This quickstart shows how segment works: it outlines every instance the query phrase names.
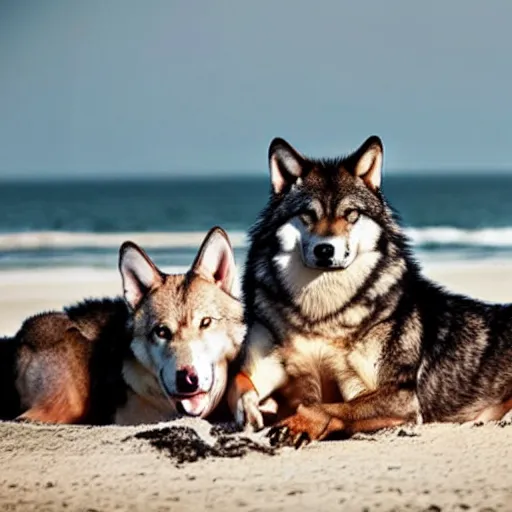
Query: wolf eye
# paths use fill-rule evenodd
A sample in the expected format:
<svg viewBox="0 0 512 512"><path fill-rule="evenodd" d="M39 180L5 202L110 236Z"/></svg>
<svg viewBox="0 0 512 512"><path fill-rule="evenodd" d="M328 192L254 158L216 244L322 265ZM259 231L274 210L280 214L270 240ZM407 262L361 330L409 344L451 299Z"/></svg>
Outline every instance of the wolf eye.
<svg viewBox="0 0 512 512"><path fill-rule="evenodd" d="M157 325L153 330L153 334L158 338L168 341L172 340L172 333L170 329L166 326L161 324L162 325Z"/></svg>
<svg viewBox="0 0 512 512"><path fill-rule="evenodd" d="M209 327L210 326L212 322L212 318L210 317L205 317L201 319L200 326L201 329L205 329Z"/></svg>
<svg viewBox="0 0 512 512"><path fill-rule="evenodd" d="M348 222L352 224L356 223L360 216L360 214L358 210L354 209L350 209L345 212L345 217Z"/></svg>
<svg viewBox="0 0 512 512"><path fill-rule="evenodd" d="M312 224L318 221L318 216L315 210L305 210L300 216L301 220L306 224Z"/></svg>

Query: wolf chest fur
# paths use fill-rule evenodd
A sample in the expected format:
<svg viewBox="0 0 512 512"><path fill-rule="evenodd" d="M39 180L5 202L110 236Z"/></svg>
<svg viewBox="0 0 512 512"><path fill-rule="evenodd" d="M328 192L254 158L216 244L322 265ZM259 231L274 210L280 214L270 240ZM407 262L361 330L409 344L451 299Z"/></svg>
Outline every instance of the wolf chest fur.
<svg viewBox="0 0 512 512"><path fill-rule="evenodd" d="M229 393L231 407L240 423L261 427L264 421L258 407L261 400L274 393L286 393L287 405L316 404L316 418L337 418L336 429L354 430L355 421L367 427L384 426L401 421L465 421L478 418L499 418L512 404L512 306L489 305L447 292L424 277L410 252L407 239L381 190L383 147L379 137L368 138L353 154L337 159L314 159L304 157L282 139L274 139L269 150L269 164L272 188L269 200L251 231L251 241L243 283L248 331L240 356L240 373ZM303 415L287 422L288 427L307 423Z"/></svg>

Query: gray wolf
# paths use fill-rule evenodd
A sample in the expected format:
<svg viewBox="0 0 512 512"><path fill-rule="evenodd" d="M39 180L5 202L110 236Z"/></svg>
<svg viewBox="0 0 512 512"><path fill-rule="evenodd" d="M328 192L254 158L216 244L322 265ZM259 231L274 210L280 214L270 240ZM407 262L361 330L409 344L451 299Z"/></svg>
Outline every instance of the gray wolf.
<svg viewBox="0 0 512 512"><path fill-rule="evenodd" d="M2 390L0 401L0 418L56 423L121 424L149 423L171 419L181 414L204 417L210 416L220 409L227 382L228 365L237 354L245 332L242 305L231 293L236 271L233 253L226 233L221 228L213 228L206 237L190 270L186 274L168 275L159 270L143 250L131 242L124 243L120 249L119 266L124 292L123 298L86 301L57 312L42 313L27 319L14 338L0 340L0 382Z"/></svg>
<svg viewBox="0 0 512 512"><path fill-rule="evenodd" d="M275 139L269 147L269 163L272 188L270 198L250 233L251 241L243 283L247 334L238 360L239 372L229 390L229 401L238 423L261 428L264 422L258 404L272 393L280 398L281 410L287 409L287 415L271 433L271 440L292 439L299 443L307 439L321 439L333 433L341 435L409 422L462 421L500 419L512 406L512 305L490 305L449 292L425 278L411 254L405 234L381 190L383 146L379 137L371 136L351 155L334 159L308 159L282 139Z"/></svg>

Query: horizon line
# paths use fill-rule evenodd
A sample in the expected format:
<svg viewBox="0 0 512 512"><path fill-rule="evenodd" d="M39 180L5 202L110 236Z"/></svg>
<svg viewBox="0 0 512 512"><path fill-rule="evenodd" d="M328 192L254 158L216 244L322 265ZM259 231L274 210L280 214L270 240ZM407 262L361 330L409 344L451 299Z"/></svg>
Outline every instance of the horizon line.
<svg viewBox="0 0 512 512"><path fill-rule="evenodd" d="M227 179L268 178L268 170L250 170L238 172L222 171L210 171L183 172L166 174L159 171L142 171L138 173L127 175L120 171L112 171L108 172L96 171L90 174L52 174L41 177L40 172L32 174L10 175L2 176L0 170L0 183L47 182L77 182L100 181L151 181L162 180L167 181ZM412 169L396 169L384 170L384 176L398 176L423 177L433 175L437 177L443 176L461 176L474 175L501 176L509 174L512 176L512 168L466 168L458 168Z"/></svg>

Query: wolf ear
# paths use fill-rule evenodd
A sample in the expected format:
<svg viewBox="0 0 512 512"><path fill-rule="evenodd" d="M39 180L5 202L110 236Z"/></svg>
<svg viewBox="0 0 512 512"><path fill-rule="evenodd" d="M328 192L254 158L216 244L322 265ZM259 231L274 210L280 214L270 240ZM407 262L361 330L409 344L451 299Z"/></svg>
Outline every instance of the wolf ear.
<svg viewBox="0 0 512 512"><path fill-rule="evenodd" d="M279 194L287 187L293 184L303 175L306 164L306 159L289 144L284 140L280 138L275 138L271 143L269 149L269 164L272 186L275 194Z"/></svg>
<svg viewBox="0 0 512 512"><path fill-rule="evenodd" d="M158 286L163 283L163 275L143 250L133 242L127 241L121 246L119 256L119 269L122 277L124 296L126 302L132 311L137 308L147 293Z"/></svg>
<svg viewBox="0 0 512 512"><path fill-rule="evenodd" d="M228 293L231 293L236 275L236 268L234 254L227 234L221 227L213 227L207 234L199 250L191 270L209 280L213 280L219 287Z"/></svg>
<svg viewBox="0 0 512 512"><path fill-rule="evenodd" d="M348 160L352 160L352 168L354 175L362 178L365 183L372 191L376 191L380 189L382 177L383 151L383 145L381 139L376 136L370 136Z"/></svg>

